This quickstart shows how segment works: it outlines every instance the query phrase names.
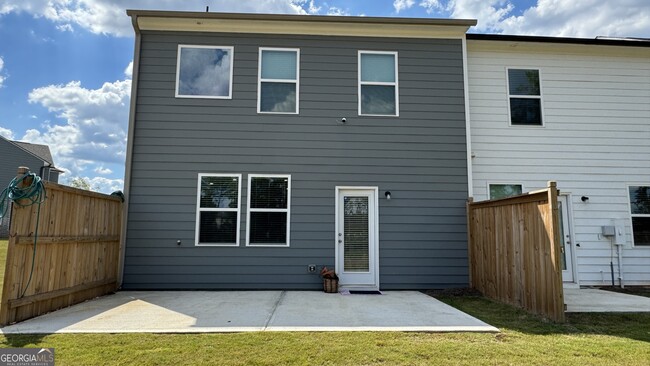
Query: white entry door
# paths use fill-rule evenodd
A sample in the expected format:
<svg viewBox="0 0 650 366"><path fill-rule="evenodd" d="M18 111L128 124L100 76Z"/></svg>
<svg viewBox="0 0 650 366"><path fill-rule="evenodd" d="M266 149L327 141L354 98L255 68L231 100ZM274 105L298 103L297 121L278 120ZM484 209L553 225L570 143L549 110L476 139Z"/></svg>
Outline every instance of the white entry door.
<svg viewBox="0 0 650 366"><path fill-rule="evenodd" d="M568 201L567 196L558 196L558 200L560 220L560 231L562 239L562 251L561 255L562 263L562 274L563 282L574 282L573 271L573 263L572 258L573 258L571 238L570 219L568 212Z"/></svg>
<svg viewBox="0 0 650 366"><path fill-rule="evenodd" d="M339 285L344 288L362 290L379 290L378 253L378 191L376 187L336 187L336 230L335 234L336 256L336 271L339 277Z"/></svg>

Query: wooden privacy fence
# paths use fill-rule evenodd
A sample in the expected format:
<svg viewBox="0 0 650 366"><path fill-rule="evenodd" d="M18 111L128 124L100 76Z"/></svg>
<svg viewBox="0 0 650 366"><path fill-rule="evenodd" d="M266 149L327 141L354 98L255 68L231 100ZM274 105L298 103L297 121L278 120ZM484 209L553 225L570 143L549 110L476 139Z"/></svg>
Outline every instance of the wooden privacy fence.
<svg viewBox="0 0 650 366"><path fill-rule="evenodd" d="M117 284L122 204L121 198L73 188L45 181L47 198L41 205L36 249L34 254L34 240L38 205L23 207L13 204L9 236L7 258L0 310L0 324L5 325L78 303L117 290ZM32 277L28 286L30 272Z"/></svg>
<svg viewBox="0 0 650 366"><path fill-rule="evenodd" d="M530 312L542 315L556 321L564 321L564 301L563 297L559 223L556 182L549 182L547 189L504 199L479 202L468 201L468 215L470 278L471 286L490 298L523 308Z"/></svg>

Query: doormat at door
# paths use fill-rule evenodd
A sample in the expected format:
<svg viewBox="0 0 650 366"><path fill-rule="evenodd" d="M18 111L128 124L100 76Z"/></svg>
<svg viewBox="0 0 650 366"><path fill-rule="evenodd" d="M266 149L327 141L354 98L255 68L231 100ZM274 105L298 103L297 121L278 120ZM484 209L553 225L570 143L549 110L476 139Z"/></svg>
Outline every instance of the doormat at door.
<svg viewBox="0 0 650 366"><path fill-rule="evenodd" d="M373 295L381 295L383 294L379 291L349 291L351 295L352 294L356 294Z"/></svg>

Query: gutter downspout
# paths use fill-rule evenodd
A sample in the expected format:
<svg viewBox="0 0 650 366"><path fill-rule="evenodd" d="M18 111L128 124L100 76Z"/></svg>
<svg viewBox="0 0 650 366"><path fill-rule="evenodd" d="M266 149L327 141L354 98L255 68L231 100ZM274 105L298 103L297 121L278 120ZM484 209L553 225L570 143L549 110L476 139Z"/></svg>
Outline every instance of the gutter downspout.
<svg viewBox="0 0 650 366"><path fill-rule="evenodd" d="M138 77L139 75L139 63L141 48L141 33L138 24L138 19L137 15L131 15L132 22L135 33L135 39L133 63L132 76L132 83L130 101L130 108L126 156L125 166L124 195L125 198L123 207L119 257L117 287L121 288L124 274L125 252L130 193L131 170L133 154L133 146L135 123Z"/></svg>
<svg viewBox="0 0 650 366"><path fill-rule="evenodd" d="M467 49L467 38L465 33L462 39L463 67L464 95L465 115L466 140L467 160L467 168L468 190L468 197L473 197L473 178L472 155L471 132L471 124L469 98L469 81L468 72Z"/></svg>

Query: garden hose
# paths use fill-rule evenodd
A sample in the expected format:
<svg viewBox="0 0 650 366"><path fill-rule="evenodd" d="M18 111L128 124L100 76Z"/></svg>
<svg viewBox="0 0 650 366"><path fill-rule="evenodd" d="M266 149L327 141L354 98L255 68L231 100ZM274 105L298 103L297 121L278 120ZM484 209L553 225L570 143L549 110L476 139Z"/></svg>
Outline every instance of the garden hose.
<svg viewBox="0 0 650 366"><path fill-rule="evenodd" d="M20 296L21 299L25 294L31 282L35 264L37 242L41 203L45 202L46 196L46 190L41 178L34 173L28 172L21 177L14 178L4 190L0 194L0 220L5 216L9 208L11 202L21 207L27 207L36 204L38 205L34 238L32 261L31 269L28 280ZM31 182L28 186L24 183L31 177Z"/></svg>

